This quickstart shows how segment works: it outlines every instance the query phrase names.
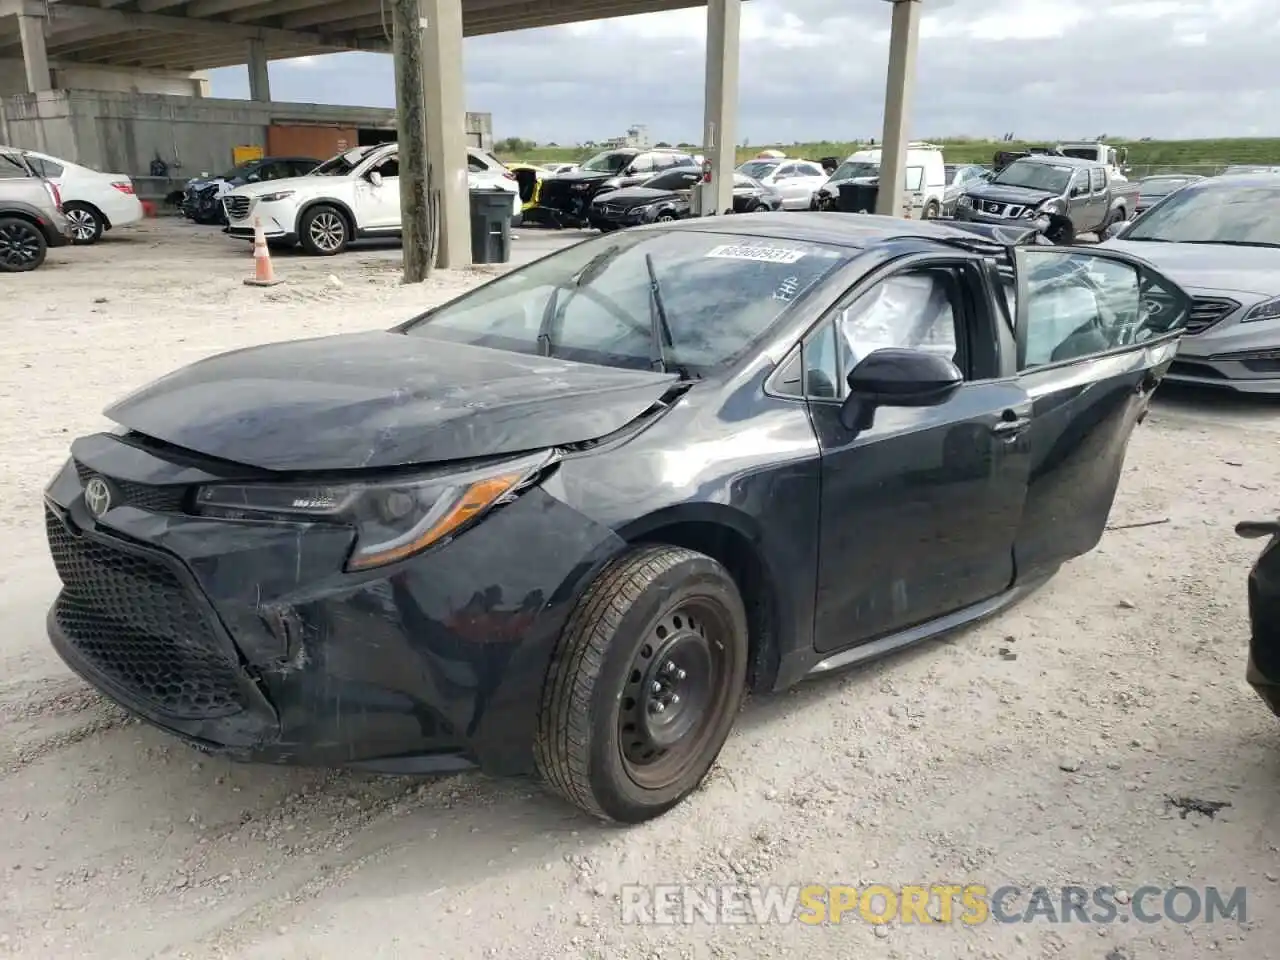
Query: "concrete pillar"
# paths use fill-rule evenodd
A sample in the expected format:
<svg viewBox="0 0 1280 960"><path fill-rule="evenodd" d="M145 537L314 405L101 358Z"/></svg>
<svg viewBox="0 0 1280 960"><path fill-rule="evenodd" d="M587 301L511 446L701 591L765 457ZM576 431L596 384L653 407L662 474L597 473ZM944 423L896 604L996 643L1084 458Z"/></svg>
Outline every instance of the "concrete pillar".
<svg viewBox="0 0 1280 960"><path fill-rule="evenodd" d="M248 63L250 100L268 103L271 99L268 63L264 41L260 39L251 39L249 43L249 58Z"/></svg>
<svg viewBox="0 0 1280 960"><path fill-rule="evenodd" d="M52 89L52 77L49 66L44 31L44 17L19 15L18 20L20 42L23 56L27 92L33 93Z"/></svg>
<svg viewBox="0 0 1280 960"><path fill-rule="evenodd" d="M914 92L921 4L920 0L892 0L893 7L882 138L881 171L876 212L883 215L902 216L905 198L906 164L909 139L909 118Z"/></svg>
<svg viewBox="0 0 1280 960"><path fill-rule="evenodd" d="M438 265L442 269L469 267L472 263L471 254L466 119L463 74L463 28L461 0L420 0L423 22L423 71L425 86L427 153L432 169L434 187L440 191Z"/></svg>
<svg viewBox="0 0 1280 960"><path fill-rule="evenodd" d="M734 171L736 167L736 139L740 44L741 0L707 0L706 62L703 148L712 166L712 189L706 192L707 214L714 215L732 208ZM714 196L714 207L709 203Z"/></svg>

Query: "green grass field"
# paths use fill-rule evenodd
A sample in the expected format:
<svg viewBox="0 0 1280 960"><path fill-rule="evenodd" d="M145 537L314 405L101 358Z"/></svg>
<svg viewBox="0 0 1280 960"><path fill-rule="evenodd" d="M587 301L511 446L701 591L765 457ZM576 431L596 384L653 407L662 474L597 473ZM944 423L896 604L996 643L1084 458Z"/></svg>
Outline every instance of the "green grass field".
<svg viewBox="0 0 1280 960"><path fill-rule="evenodd" d="M1280 164L1280 138L1234 138L1176 141L1130 141L1109 138L1108 143L1129 148L1128 164L1134 168L1185 168L1199 172L1212 172L1198 169L1238 164ZM947 162L989 164L998 150L1024 150L1029 144L1018 141L1006 142L943 139L931 141L943 146ZM797 144L763 144L737 148L740 163L765 149L780 149L788 155L817 159L830 156L843 157L862 146L856 143L827 141ZM514 154L505 149L505 143L499 143L497 152L500 159L538 163L580 161L595 153L595 149L542 146ZM1035 141L1031 145L1044 146L1047 141Z"/></svg>

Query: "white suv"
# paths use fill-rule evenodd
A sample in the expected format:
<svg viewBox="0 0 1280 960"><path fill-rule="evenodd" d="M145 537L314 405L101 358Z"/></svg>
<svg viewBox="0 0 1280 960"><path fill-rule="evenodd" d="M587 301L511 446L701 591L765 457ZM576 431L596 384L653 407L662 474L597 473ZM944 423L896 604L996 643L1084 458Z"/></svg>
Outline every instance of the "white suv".
<svg viewBox="0 0 1280 960"><path fill-rule="evenodd" d="M399 235L401 224L397 144L383 144L351 149L328 160L304 176L243 185L230 191L222 199L228 222L227 232L234 237L253 238L255 220L260 220L265 237L272 247L283 248L299 244L310 254L324 256L339 254L354 239ZM511 194L513 220L520 216L522 207L517 180L495 157L477 148L469 147L469 189L500 189Z"/></svg>

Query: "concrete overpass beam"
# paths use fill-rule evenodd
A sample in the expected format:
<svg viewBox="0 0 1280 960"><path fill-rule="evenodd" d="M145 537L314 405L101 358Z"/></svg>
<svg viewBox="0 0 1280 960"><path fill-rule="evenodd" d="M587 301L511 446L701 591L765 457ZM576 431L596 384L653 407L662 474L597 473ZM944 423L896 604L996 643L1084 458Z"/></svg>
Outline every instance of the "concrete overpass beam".
<svg viewBox="0 0 1280 960"><path fill-rule="evenodd" d="M707 0L706 64L703 142L711 165L711 187L703 197L708 208L703 213L713 215L732 209L734 174L736 166L736 138L740 49L741 0Z"/></svg>
<svg viewBox="0 0 1280 960"><path fill-rule="evenodd" d="M251 39L249 43L249 55L248 64L250 99L259 102L269 102L271 98L269 78L268 60L265 42L261 39Z"/></svg>
<svg viewBox="0 0 1280 960"><path fill-rule="evenodd" d="M44 30L45 18L38 16L19 15L17 18L27 92L34 93L52 89L52 79L47 52Z"/></svg>
<svg viewBox="0 0 1280 960"><path fill-rule="evenodd" d="M893 5L882 140L881 170L876 212L883 215L902 216L905 201L907 156L909 139L909 120L914 92L921 7L921 0L891 0Z"/></svg>
<svg viewBox="0 0 1280 960"><path fill-rule="evenodd" d="M463 80L463 26L461 0L419 0L423 21L423 70L425 86L427 153L434 179L433 185L440 190L437 266L444 269L469 267L472 263L471 256L465 98Z"/></svg>

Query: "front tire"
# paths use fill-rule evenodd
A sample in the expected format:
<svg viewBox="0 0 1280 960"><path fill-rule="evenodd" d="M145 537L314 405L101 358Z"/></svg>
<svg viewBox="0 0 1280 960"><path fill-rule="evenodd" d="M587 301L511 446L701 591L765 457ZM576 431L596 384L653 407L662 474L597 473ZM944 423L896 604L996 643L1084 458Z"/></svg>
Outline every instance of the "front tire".
<svg viewBox="0 0 1280 960"><path fill-rule="evenodd" d="M24 219L16 217L0 217L0 273L28 272L36 269L44 263L47 255L47 241L44 235L36 225Z"/></svg>
<svg viewBox="0 0 1280 960"><path fill-rule="evenodd" d="M344 215L335 207L325 204L320 204L306 210L301 218L299 226L299 240L304 250L309 254L315 256L334 256L346 250L351 238L351 230Z"/></svg>
<svg viewBox="0 0 1280 960"><path fill-rule="evenodd" d="M72 232L72 243L78 245L90 245L96 243L100 239L105 228L105 223L101 214L94 208L82 202L72 202L64 205L64 212L70 224Z"/></svg>
<svg viewBox="0 0 1280 960"><path fill-rule="evenodd" d="M611 562L588 588L569 617L542 693L535 745L537 768L551 789L583 811L604 820L637 824L666 813L698 787L718 757L735 719L744 694L748 645L746 613L738 589L726 569L712 558L685 548L658 545L637 547Z"/></svg>
<svg viewBox="0 0 1280 960"><path fill-rule="evenodd" d="M942 213L939 204L935 201L929 201L924 208L922 218L926 220L931 220L938 219Z"/></svg>
<svg viewBox="0 0 1280 960"><path fill-rule="evenodd" d="M1075 239L1075 231L1073 223L1067 218L1054 218L1044 236L1055 245L1065 246L1074 244Z"/></svg>

